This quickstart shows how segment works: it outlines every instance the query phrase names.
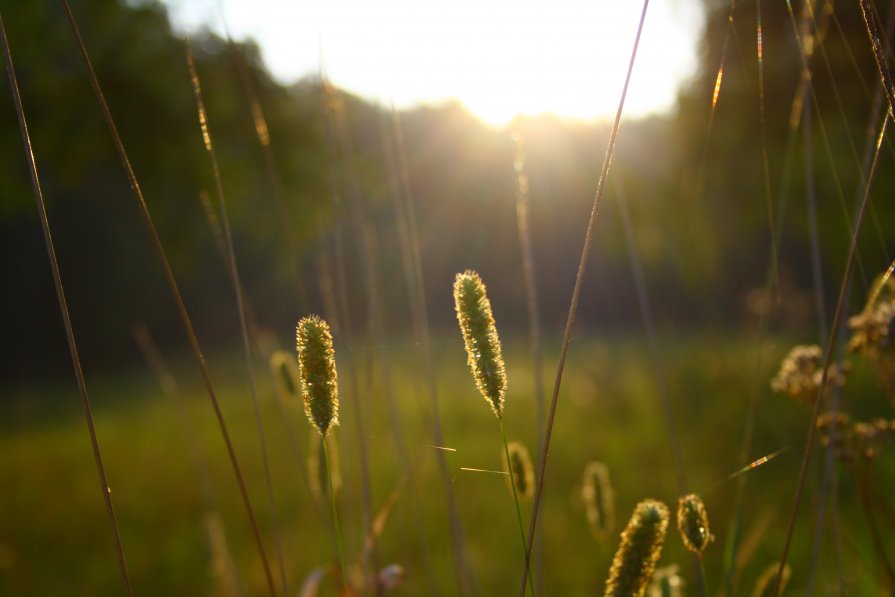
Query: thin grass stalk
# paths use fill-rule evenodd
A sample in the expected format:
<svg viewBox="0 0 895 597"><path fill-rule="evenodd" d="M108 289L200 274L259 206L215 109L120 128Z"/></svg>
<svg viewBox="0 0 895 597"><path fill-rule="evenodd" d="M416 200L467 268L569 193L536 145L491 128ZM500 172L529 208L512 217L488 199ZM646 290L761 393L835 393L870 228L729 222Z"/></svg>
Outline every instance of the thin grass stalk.
<svg viewBox="0 0 895 597"><path fill-rule="evenodd" d="M888 581L890 591L895 590L895 571L886 554L884 541L879 532L879 524L874 513L871 495L872 461L867 461L859 472L860 480L860 498L866 521L880 565Z"/></svg>
<svg viewBox="0 0 895 597"><path fill-rule="evenodd" d="M764 366L762 349L766 336L769 323L771 304L770 298L775 280L774 275L774 256L772 255L766 268L763 292L766 299L758 318L756 337L755 383L750 393L746 411L743 439L740 447L739 460L744 463L748 458L751 448L758 408L758 400L765 377L763 373ZM804 86L799 86L792 104L782 169L777 212L774 242L779 246L782 235L790 194L789 190L796 145L796 133L802 117ZM723 566L726 595L731 596L735 594L734 580L737 552L743 520L743 509L747 477L742 475L738 477L735 492L733 514L729 527L724 551ZM810 66L805 59L804 53L800 51L803 77L810 79ZM795 33L799 43L799 48L803 48L797 27ZM794 19L789 3L790 16Z"/></svg>
<svg viewBox="0 0 895 597"><path fill-rule="evenodd" d="M431 349L431 341L425 293L425 285L421 260L409 171L399 115L392 106L394 136L399 176L401 183L401 209L396 210L399 218L404 220L409 238L409 246L404 249L409 250L412 267L409 288L413 289L410 299L415 332L421 347L431 408L434 445L443 446L444 440L441 422L438 391ZM453 484L443 450L435 450L436 461L444 489L450 523L454 567L460 596L472 594L472 573L464 551L463 533L453 491Z"/></svg>
<svg viewBox="0 0 895 597"><path fill-rule="evenodd" d="M143 322L139 322L133 326L132 333L136 344L155 377L163 393L174 405L183 438L187 446L187 452L208 512L220 513L220 505L214 486L207 461L193 431L196 427L190 417L189 412L178 391L177 381L169 371L159 350L151 334Z"/></svg>
<svg viewBox="0 0 895 597"><path fill-rule="evenodd" d="M664 366L658 344L658 336L653 318L645 277L636 244L627 197L620 182L616 180L617 201L622 221L629 263L634 281L637 300L642 324L647 340L654 377L661 406L679 494L685 496L688 492L685 472L680 452L680 446L671 406ZM691 556L694 571L699 575L702 565L701 557ZM707 590L703 573L701 579L701 589L704 597Z"/></svg>
<svg viewBox="0 0 895 597"><path fill-rule="evenodd" d="M763 178L763 185L766 203L768 221L771 243L771 258L772 274L776 291L775 297L779 303L780 281L778 267L778 244L775 232L776 228L774 220L773 198L771 188L766 126L763 45L761 6L761 0L756 0L756 41L758 77L759 122L761 145L761 158Z"/></svg>
<svg viewBox="0 0 895 597"><path fill-rule="evenodd" d="M502 416L498 416L503 442L508 471L510 476L510 481L518 523L525 566L531 576L531 566L530 557L527 546L519 502L513 462L510 456L504 422ZM532 597L536 596L535 584L533 581L529 586Z"/></svg>
<svg viewBox="0 0 895 597"><path fill-rule="evenodd" d="M829 163L829 171L833 179L833 185L839 205L843 212L843 219L848 235L853 232L853 224L845 200L842 186L823 116L820 111L820 105L812 81L812 70L810 64L810 59L813 55L808 49L813 48L813 44L806 41L806 35L811 34L806 25L799 27L791 1L787 0L787 8L794 37L799 47L804 49L798 53L802 66L802 74L803 85L799 88L806 91L803 104L807 106L807 100L811 98L812 104L818 115L817 122L824 143L823 143ZM857 258L857 265L860 271L860 277L866 288L867 284L867 278L859 248ZM809 14L806 10L805 20ZM860 174L863 179L863 173Z"/></svg>
<svg viewBox="0 0 895 597"><path fill-rule="evenodd" d="M845 583L841 570L842 555L841 550L841 523L838 484L838 469L835 464L835 455L832 449L836 442L836 430L834 427L826 459L826 470L829 470L829 483L826 490L830 493L832 513L832 530L834 538L835 563L840 593L845 593ZM865 144L858 184L856 185L853 211L856 215L860 208L865 182L865 174L868 170L874 154L874 138L884 93L881 80L876 86L871 102L871 108L865 130ZM842 317L838 332L839 336L837 352L839 361L843 358L846 350L847 326L847 319ZM895 28L895 5L890 7L886 25L886 36L890 38ZM843 312L850 313L851 289L853 281L849 280L844 299ZM839 411L840 391L839 386L834 386L831 393L833 398L831 410ZM887 260L889 260L878 219L873 218ZM811 595L813 591L814 578L812 565L807 594ZM839 25L833 14L834 24ZM875 213L871 204L871 215ZM839 33L843 33L840 26Z"/></svg>
<svg viewBox="0 0 895 597"><path fill-rule="evenodd" d="M348 153L346 137L347 133L339 121L342 99L331 87L328 81L321 76L321 82L327 150L332 189L333 208L337 218L342 199L339 190L337 143L343 154L343 161L348 159ZM354 357L349 357L347 364L349 382L351 386L352 400L360 461L363 521L363 536L369 534L373 518L371 486L363 411L356 363ZM342 241L342 223L337 221L334 225L334 245L337 295L340 317L346 342L349 347L354 347L353 333L348 295L347 277L345 271L344 245ZM375 570L377 562L376 549L370 552L371 562L364 561L364 572L368 586L373 583L374 575L370 566ZM352 185L354 207L358 206L356 187ZM363 252L363 243L359 248Z"/></svg>
<svg viewBox="0 0 895 597"><path fill-rule="evenodd" d="M380 122L380 132L382 152L385 159L387 176L397 231L406 292L412 320L415 316L416 303L415 302L416 290L413 258L411 254L411 244L409 228L403 209L401 178L398 173L397 154L394 138L395 134L391 126L391 114L383 116Z"/></svg>
<svg viewBox="0 0 895 597"><path fill-rule="evenodd" d="M145 201L141 188L131 165L122 141L92 65L75 19L67 0L60 0L77 43L78 49L87 70L89 79L131 186L139 210L154 248L161 263L166 280L176 304L177 310L197 362L222 435L258 550L270 594L277 595L276 588L267 558L260 532L232 442L211 379L202 350L163 246Z"/></svg>
<svg viewBox="0 0 895 597"><path fill-rule="evenodd" d="M308 303L307 293L301 278L301 272L297 257L299 249L283 190L271 144L270 133L266 118L255 85L247 68L240 48L233 40L227 27L226 34L228 47L240 82L240 87L250 108L255 132L262 152L265 174L280 216L289 255L288 259L298 302L298 311L303 312Z"/></svg>
<svg viewBox="0 0 895 597"><path fill-rule="evenodd" d="M895 85L893 85L892 75L889 70L886 54L881 44L882 37L877 25L875 17L875 11L868 0L858 0L879 74L884 93L888 103L888 112L891 117L895 117Z"/></svg>
<svg viewBox="0 0 895 597"><path fill-rule="evenodd" d="M698 563L698 572L700 584L700 594L704 597L708 597L709 593L708 588L707 576L705 571L704 560L700 557L695 557Z"/></svg>
<svg viewBox="0 0 895 597"><path fill-rule="evenodd" d="M839 293L830 334L824 353L821 380L812 413L790 517L784 546L781 556L774 592L775 597L779 595L783 571L785 567L798 512L802 494L807 476L807 471L814 440L816 425L828 379L828 374L836 335L842 315L849 280L853 270L859 235L867 209L873 180L876 172L880 151L889 119L888 115L883 122L877 142L876 151L867 179L864 195L858 215L851 241L844 274Z"/></svg>
<svg viewBox="0 0 895 597"><path fill-rule="evenodd" d="M805 183L810 236L812 275L814 280L815 307L817 311L818 335L821 344L826 343L827 333L826 324L827 320L826 309L823 292L823 283L817 217L817 212L813 160L812 115L812 97L805 92L802 118ZM827 490L832 467L835 466L834 449L835 442L831 441L825 451L822 474L819 480L820 488L815 524L813 545L809 568L809 580L807 594L812 596L814 581L819 561L825 522ZM811 3L806 3L803 8L802 31L803 37L810 34L807 30L807 8ZM809 85L809 80L803 70L803 88Z"/></svg>
<svg viewBox="0 0 895 597"><path fill-rule="evenodd" d="M321 442L324 455L327 476L328 490L330 501L331 512L336 539L341 575L341 586L346 590L350 585L349 578L347 572L340 524L333 487L332 474L327 438L321 434Z"/></svg>
<svg viewBox="0 0 895 597"><path fill-rule="evenodd" d="M546 408L544 390L541 327L539 313L538 298L529 220L530 203L529 180L526 170L526 159L523 139L520 131L516 131L513 135L515 150L514 169L516 173L516 202L517 224L521 252L526 301L531 339L533 378L536 405L537 427L537 456L543 449L544 441ZM543 529L538 527L534 552L534 567L536 574L534 582L539 592L543 593Z"/></svg>
<svg viewBox="0 0 895 597"><path fill-rule="evenodd" d="M397 162L390 124L390 115L384 112L380 118L380 133L381 149L385 162L390 196L393 205L403 269L405 287L412 314L414 293L413 278L413 270L409 246L409 233L405 219L400 216L401 205L400 200L401 189L399 180ZM438 592L438 588L432 582L429 549L425 526L420 519L416 501L412 500L411 505L417 543L416 548L422 560L422 567L429 582L429 592L433 594ZM390 376L390 365L387 348L382 350L384 381L390 404L394 403L393 391ZM413 470L405 446L395 446L400 459L409 473ZM414 492L414 479L411 473L408 479L410 491ZM379 320L384 323L384 316L380 313ZM398 413L392 414L399 423ZM378 259L374 275L378 271ZM382 304L378 302L380 311Z"/></svg>
<svg viewBox="0 0 895 597"><path fill-rule="evenodd" d="M249 381L250 393L258 438L266 491L271 515L281 579L284 595L290 594L283 551L278 512L276 506L262 418L258 401L242 285L236 258L232 232L227 210L219 164L211 134L201 86L188 38L185 38L186 59L191 80L198 113L198 119L206 151L209 157L220 211L227 253L227 262L237 305L244 358Z"/></svg>
<svg viewBox="0 0 895 597"><path fill-rule="evenodd" d="M363 253L365 264L368 302L367 327L367 343L371 347L367 352L367 395L371 397L375 395L375 373L378 368L381 372L384 394L389 416L389 423L397 455L408 481L412 474L411 464L404 440L404 436L391 377L391 364L388 354L388 342L378 277L378 241L374 225L368 221L363 224L364 232L362 239L365 243ZM418 510L415 501L412 507L413 525L418 531L421 527ZM365 554L372 558L375 556L374 548L377 543L372 543ZM382 593L381 582L375 582L375 590L377 595ZM379 571L379 566L374 564L374 572ZM373 532L372 525L368 532Z"/></svg>
<svg viewBox="0 0 895 597"><path fill-rule="evenodd" d="M119 570L126 595L133 595L117 522L111 497L111 489L107 478L96 431L84 375L66 299L41 187L34 154L3 20L0 13L0 31L6 68L16 111L17 118L28 165L33 190L51 269L60 312L62 316L68 345L76 382L81 399L101 491L112 533Z"/></svg>
<svg viewBox="0 0 895 597"><path fill-rule="evenodd" d="M731 0L728 16L728 22L723 41L720 59L714 86L708 120L703 140L703 145L699 168L696 180L696 196L701 197L705 186L706 166L708 159L708 151L717 105L722 87L724 70L731 34L734 30L734 17L736 5L736 0Z"/></svg>
<svg viewBox="0 0 895 597"><path fill-rule="evenodd" d="M623 226L629 263L634 280L636 296L642 324L647 340L659 400L664 416L664 420L679 494L684 496L688 493L685 473L680 452L680 444L672 412L665 371L658 343L658 336L654 321L643 269L636 243L627 197L621 183L616 179L617 203Z"/></svg>
<svg viewBox="0 0 895 597"><path fill-rule="evenodd" d="M541 454L528 537L527 556L530 557L544 483L549 447L564 367L576 314L596 221L603 195L623 111L625 101L650 0L644 0L625 80L615 118L610 134L597 189L587 227L582 251L560 352L556 376L549 410L543 447ZM528 571L527 566L523 571L520 586L519 597L524 597Z"/></svg>
<svg viewBox="0 0 895 597"><path fill-rule="evenodd" d="M404 469L409 471L410 461L404 440L404 434L393 386L391 371L391 363L388 353L389 339L385 322L379 278L379 259L378 236L373 225L367 222L365 229L364 239L367 243L365 248L368 291L369 299L367 329L368 345L372 348L368 352L368 395L374 395L374 372L378 363L382 376L382 382L388 410L391 430L395 441L396 454ZM379 355L378 362L375 355Z"/></svg>
<svg viewBox="0 0 895 597"><path fill-rule="evenodd" d="M199 196L207 222L214 238L216 247L225 266L229 268L229 262L223 230L216 212L207 193L202 191ZM295 457L297 466L303 481L303 486L308 487L308 480L303 465L306 460L306 456L295 434L295 429L291 423L284 404L279 400L275 400L279 414L287 435L287 439ZM259 341L252 306L243 288L242 292L246 321L250 334L254 341L256 351L267 361L270 357Z"/></svg>
<svg viewBox="0 0 895 597"><path fill-rule="evenodd" d="M872 118L869 134L870 140L869 149L865 151L864 160L859 156L854 138L850 130L848 117L838 85L832 85L831 90L836 101L837 106L849 144L849 152L854 159L858 172L858 202L860 200L870 156L869 151L872 150L873 137L876 128L877 118ZM828 31L830 20L838 25L832 5L832 0L826 0L825 9L821 15L822 21L818 24L812 4L807 2L803 5L803 21L807 24L803 28L808 36L807 22L813 23L816 32L815 37L824 42L827 36L821 33ZM877 114L882 97L877 93L871 93L860 69L856 69L856 73L866 96L873 106L870 114ZM882 251L889 261L888 251L877 213L872 203L869 214ZM835 80L830 60L825 48L826 43L814 43L819 51L828 76L831 81ZM894 11L890 9L887 27L887 36L892 32ZM846 50L852 62L852 66L857 66L849 44L846 44ZM892 148L891 141L887 139L887 146L892 154Z"/></svg>

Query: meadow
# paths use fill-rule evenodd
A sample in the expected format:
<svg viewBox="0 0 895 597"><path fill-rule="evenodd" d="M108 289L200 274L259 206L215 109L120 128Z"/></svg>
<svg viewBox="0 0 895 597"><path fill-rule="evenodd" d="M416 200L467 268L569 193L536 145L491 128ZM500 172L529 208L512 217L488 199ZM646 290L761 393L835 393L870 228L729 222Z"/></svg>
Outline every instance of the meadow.
<svg viewBox="0 0 895 597"><path fill-rule="evenodd" d="M226 530L226 544L243 594L263 594L266 585L212 416L187 354L171 362L178 393L165 397L148 367L135 366L95 381L92 394L133 585L146 594L230 594L215 569L206 517L215 515ZM642 339L630 336L588 334L573 343L551 455L554 460L544 506L543 594L588 595L600 591L615 548L614 539L593 537L579 495L585 465L594 459L607 463L616 495L617 525L644 496L676 502L676 486L649 360ZM120 590L105 514L97 497L90 455L83 448L84 424L76 404L58 397L72 393L67 384L22 388L4 408L2 478L10 482L1 517L3 594L114 594ZM365 411L374 502L379 510L394 490L399 496L376 546L380 563L404 565L407 580L393 594L453 594L454 584L445 512L430 442L423 383L416 371L416 346L411 340L379 348L393 355L394 392L407 444L395 445L380 378ZM754 339L674 334L661 339L688 482L705 500L716 539L705 554L709 583L722 583L724 529L732 518L739 445L743 409L755 384ZM494 421L469 378L459 333L446 330L437 336L438 382L443 391L445 436L452 479L480 594L493 595L513 592L521 566L510 494L502 475L460 470L464 467L500 471L503 461ZM307 483L307 459L312 431L298 402L278 406L272 375L259 375L259 387L290 587L295 591L306 577L335 557L326 509L313 499ZM777 458L749 472L744 546L736 565L736 586L748 595L762 571L776 560L783 533L784 512L804 435L804 410L778 396L764 396L750 460L785 449ZM264 504L263 477L239 353L219 353L209 359L256 504ZM878 594L871 536L858 503L856 480L844 471L840 487L843 540L841 556L848 595ZM508 394L505 417L510 436L533 446L537 434L529 414L535 407L526 341L512 336L507 343ZM360 552L363 532L358 482L357 445L352 423L345 415L338 434L343 490L338 494L346 549L352 560ZM678 564L693 593L691 561L676 533L670 533L659 566ZM807 528L796 536L792 559L795 575L808 573L813 539ZM824 544L818 580L824 594L837 594L833 545ZM892 516L884 494L895 474L891 459L882 458L874 480L882 516ZM882 408L872 374L864 370L864 385L853 399L869 412ZM786 350L780 339L766 346L763 360L773 364ZM412 454L413 478L404 486L400 447ZM550 339L545 368L553 366L559 338ZM270 516L258 515L271 539ZM800 594L805 587L795 580L788 594ZM321 594L334 594L335 583L331 578ZM366 348L350 352L362 363ZM806 502L814 505L820 496L811 491ZM266 372L266 363L257 361L258 372Z"/></svg>
<svg viewBox="0 0 895 597"><path fill-rule="evenodd" d="M2 171L12 197L0 205L12 287L0 304L14 316L4 343L0 409L0 595L113 594L125 592L188 595L511 595L526 567L525 540L532 544L530 595L746 595L883 595L895 590L893 419L895 287L886 197L895 184L886 129L895 97L879 28L885 25L866 1L850 8L779 5L762 15L761 0L743 5L706 2L705 65L670 117L611 122L588 125L546 117L519 118L510 131L485 126L455 105L398 112L344 94L321 76L286 88L269 80L253 47L203 34L193 46L176 38L158 6L105 3L89 12L87 32L107 41L131 31L139 42L122 48L123 60L101 43L99 74L71 74L90 53L90 39L67 50L54 33L45 59L21 23L2 36L9 75L19 42L25 55L21 98L11 75L11 115L37 111L33 153L10 141L1 148L30 169ZM306 363L296 351L296 321L314 312L331 322L339 381L339 425L322 429ZM469 267L481 272L500 334L508 387L502 408L486 387L502 363L487 339L472 349L455 323L454 276ZM686 547L676 517L679 497L693 493L703 500L709 521L695 521L706 546ZM86 348L73 362L86 372L92 413L87 416L67 373L65 338ZM642 509L645 499L661 500L671 510L655 544L629 546L650 529ZM46 273L40 228L23 205L30 172L53 268ZM527 447L534 467L507 467L501 431ZM66 8L46 21L58 29L78 26ZM620 590L619 568L638 567L637 580ZM612 485L586 480L600 462ZM45 155L48 165L42 197L38 169ZM538 448L546 427L552 438L546 455ZM785 579L775 588L772 573L786 563ZM97 468L105 470L106 494L97 487ZM779 51L764 63L762 42ZM58 322L53 285L66 315ZM121 207L133 190L138 210ZM71 93L65 110L50 99ZM58 263L48 232L58 233ZM159 121L139 115L149 105ZM99 90L110 79L110 102Z"/></svg>

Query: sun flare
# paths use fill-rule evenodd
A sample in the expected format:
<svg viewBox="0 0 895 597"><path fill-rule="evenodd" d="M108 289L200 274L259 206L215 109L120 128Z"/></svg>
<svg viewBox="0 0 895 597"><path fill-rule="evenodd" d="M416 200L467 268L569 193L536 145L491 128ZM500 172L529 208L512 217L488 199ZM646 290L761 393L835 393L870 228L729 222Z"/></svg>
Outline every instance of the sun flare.
<svg viewBox="0 0 895 597"><path fill-rule="evenodd" d="M502 125L518 114L552 113L564 117L589 120L611 116L616 108L640 12L639 2L562 0L421 2L411 0L300 2L277 0L226 0L221 11L217 0L167 0L176 24L186 30L205 25L222 33L226 26L236 38L255 37L269 69L278 79L287 81L318 72L321 63L334 84L365 97L401 107L456 99L489 124ZM667 0L650 5L626 107L626 115L639 115L666 110L672 106L678 84L692 74L697 64L696 46L702 19L696 0Z"/></svg>

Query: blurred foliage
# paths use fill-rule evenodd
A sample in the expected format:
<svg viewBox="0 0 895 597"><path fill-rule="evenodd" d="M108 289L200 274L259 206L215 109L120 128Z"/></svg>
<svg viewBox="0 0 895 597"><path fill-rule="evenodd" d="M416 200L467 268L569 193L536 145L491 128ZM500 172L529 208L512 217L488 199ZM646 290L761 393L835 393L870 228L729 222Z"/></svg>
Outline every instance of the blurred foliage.
<svg viewBox="0 0 895 597"><path fill-rule="evenodd" d="M756 52L756 3L737 3L730 26L728 2L707 0L699 72L681 92L674 113L623 123L584 289L579 325L630 326L639 324L624 237L616 203L622 189L630 208L639 252L661 326L736 326L755 321L755 310L768 300L762 290L772 251L763 169ZM333 251L331 231L337 226L345 243L347 294L357 323L365 318L362 221L366 220L379 239L379 277L391 328L410 328L390 179L396 173L383 152L383 137L392 131L388 110L341 93L340 127L328 124L320 81L313 77L285 87L270 78L253 43L234 45L202 31L192 40L222 174L244 284L261 325L281 329L308 312L323 312L314 256ZM182 342L173 307L61 9L53 3L0 0L20 81L77 332L87 363L102 368L133 357L129 329L135 319L147 320L166 346ZM172 31L163 8L154 3L89 0L73 7L103 87L203 341L227 341L237 334L233 293L197 196L214 188L199 131L181 39ZM433 322L452 325L449 287L455 273L471 267L483 274L505 326L526 321L514 195L513 148L509 131L487 127L456 103L412 109L400 114ZM857 3L821 2L813 14L821 30L811 62L817 103L812 108L813 159L825 296L832 303L848 251L848 213L853 210L877 75ZM531 190L531 231L545 325L562 325L609 126L543 116L518 119L511 127L524 137ZM766 136L773 220L782 227L779 257L781 302L775 302L774 325L804 332L814 326L802 131L789 125L801 74L798 46L785 2L762 5ZM9 292L0 295L0 309L14 313L0 357L4 374L68 369L66 351L10 98L1 95L0 240ZM862 237L857 289L886 265L893 246L891 203L877 202ZM242 60L268 120L276 171L286 203L286 217L276 203L236 63ZM873 197L893 191L892 145L885 145ZM709 109L722 55L724 75L714 116ZM291 255L287 227L295 237L297 255ZM299 280L293 280L292 259L299 261Z"/></svg>

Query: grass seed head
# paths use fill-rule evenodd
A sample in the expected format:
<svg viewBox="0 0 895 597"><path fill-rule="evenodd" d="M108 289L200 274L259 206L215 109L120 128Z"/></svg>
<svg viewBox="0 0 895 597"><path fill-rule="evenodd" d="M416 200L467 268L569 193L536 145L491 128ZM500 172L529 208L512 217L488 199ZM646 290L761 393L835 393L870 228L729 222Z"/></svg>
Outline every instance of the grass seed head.
<svg viewBox="0 0 895 597"><path fill-rule="evenodd" d="M464 339L469 365L479 390L491 407L498 418L502 417L507 381L500 342L484 284L478 274L470 269L456 276L454 287L455 307L459 323Z"/></svg>
<svg viewBox="0 0 895 597"><path fill-rule="evenodd" d="M270 369L274 379L275 390L278 397L283 403L299 399L300 378L296 362L286 351L278 350L271 355L269 363Z"/></svg>
<svg viewBox="0 0 895 597"><path fill-rule="evenodd" d="M610 570L605 592L605 597L642 597L645 593L656 564L661 554L669 520L669 510L662 502L647 499L637 505L631 518L621 536L621 543L614 557Z"/></svg>
<svg viewBox="0 0 895 597"><path fill-rule="evenodd" d="M337 376L332 338L327 323L319 317L313 315L299 320L297 327L297 345L300 374L301 388L306 414L312 425L325 437L331 428L338 425L338 412L339 408Z"/></svg>
<svg viewBox="0 0 895 597"><path fill-rule="evenodd" d="M594 537L598 539L604 539L613 533L615 527L614 494L610 481L607 466L600 462L591 462L585 467L581 489L581 496L587 518Z"/></svg>
<svg viewBox="0 0 895 597"><path fill-rule="evenodd" d="M527 449L522 443L513 441L506 446L509 453L510 462L506 463L506 457L504 454L504 470L508 472L512 471L512 482L509 474L507 478L508 483L515 482L515 486L517 497L521 500L532 498L535 487L535 480L534 469ZM513 487L509 485L511 492Z"/></svg>
<svg viewBox="0 0 895 597"><path fill-rule="evenodd" d="M709 529L709 523L707 513L703 501L695 493L680 498L677 513L677 525L686 548L696 554L700 556L707 546L714 538Z"/></svg>
<svg viewBox="0 0 895 597"><path fill-rule="evenodd" d="M853 331L853 335L849 342L849 348L852 352L856 352L872 358L876 358L895 347L895 298L878 303L871 311L866 311L850 318L848 324Z"/></svg>
<svg viewBox="0 0 895 597"><path fill-rule="evenodd" d="M805 404L812 404L816 398L822 379L822 370L823 352L818 345L800 345L792 348L782 361L778 372L771 382L772 391L788 395L797 402ZM829 365L827 379L827 387L835 385L841 386L845 383L844 368L836 365Z"/></svg>

